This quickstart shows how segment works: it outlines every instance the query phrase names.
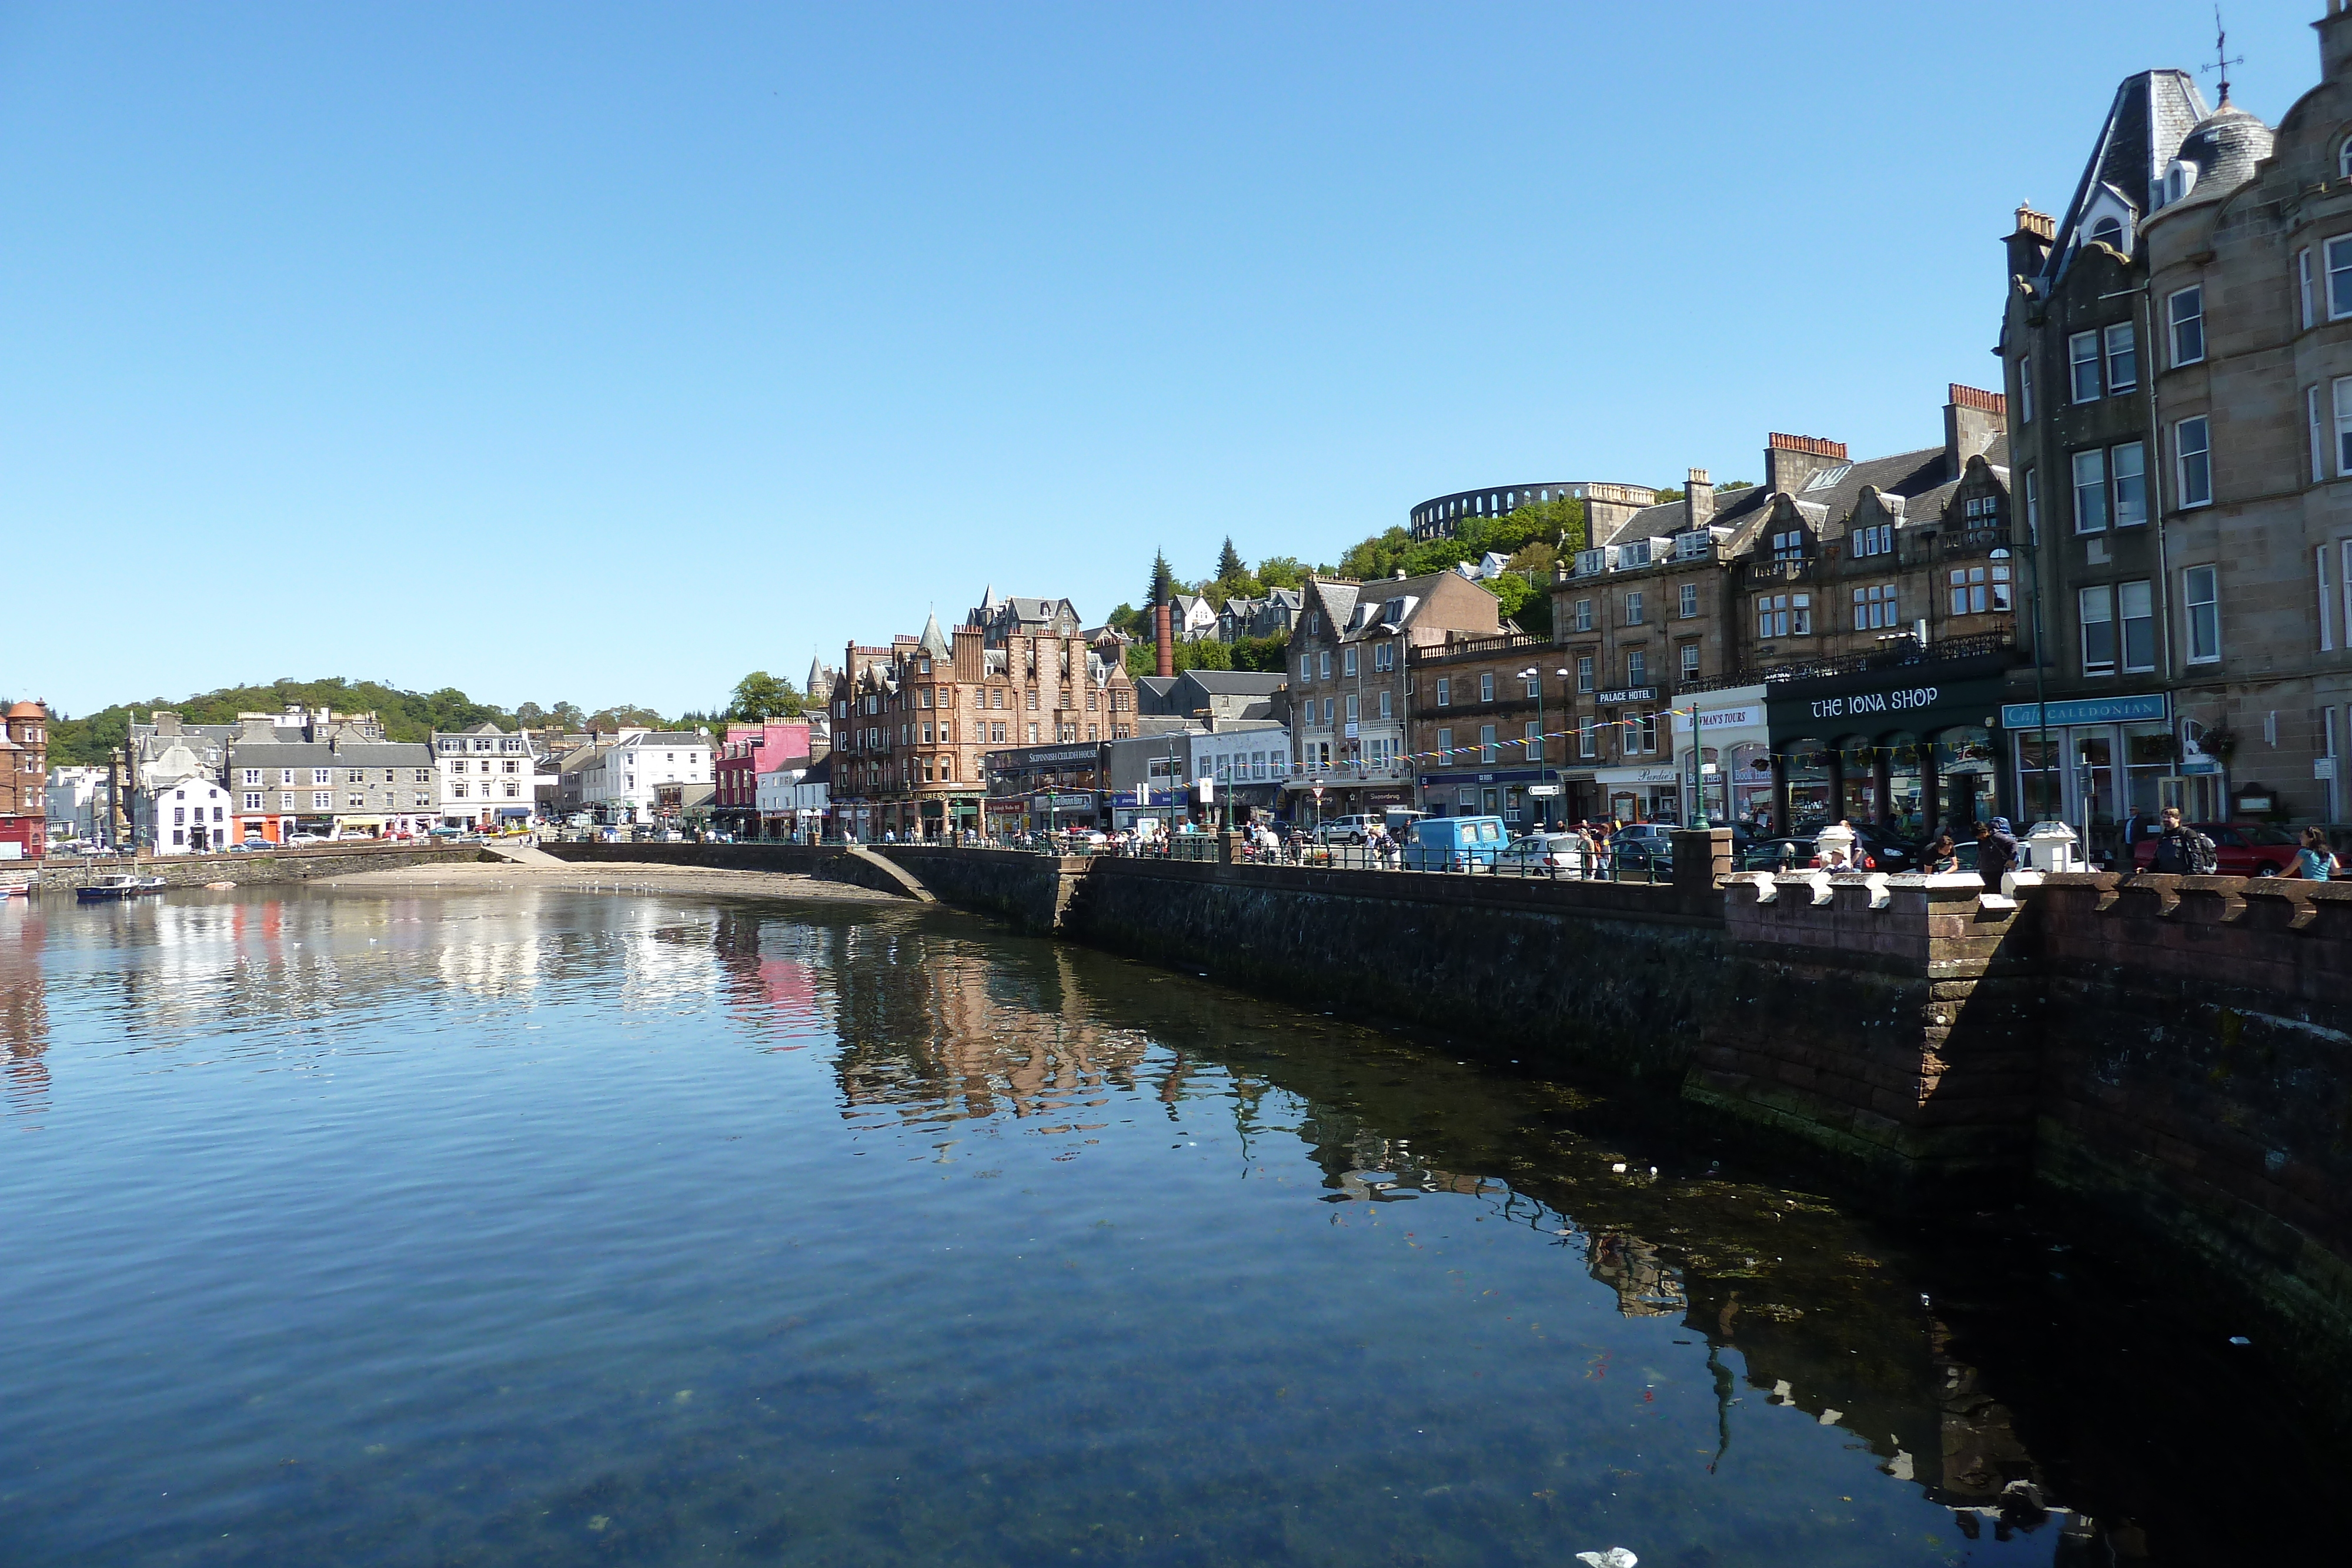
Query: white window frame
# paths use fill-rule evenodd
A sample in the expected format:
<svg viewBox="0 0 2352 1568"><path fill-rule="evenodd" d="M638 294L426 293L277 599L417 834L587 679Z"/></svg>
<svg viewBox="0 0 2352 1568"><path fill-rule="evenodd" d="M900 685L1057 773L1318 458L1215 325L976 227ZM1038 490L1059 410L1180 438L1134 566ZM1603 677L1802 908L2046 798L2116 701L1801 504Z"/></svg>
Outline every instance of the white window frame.
<svg viewBox="0 0 2352 1568"><path fill-rule="evenodd" d="M1350 646L1342 650L1342 675L1347 676L1354 676L1358 674L1358 651L1356 647Z"/></svg>
<svg viewBox="0 0 2352 1568"><path fill-rule="evenodd" d="M1596 689L1594 670L1595 663L1594 655L1581 654L1576 658L1577 691L1580 694L1590 694Z"/></svg>
<svg viewBox="0 0 2352 1568"><path fill-rule="evenodd" d="M1681 661L1682 677L1685 682L1699 678L1701 661L1701 645L1696 642L1687 642L1681 644Z"/></svg>
<svg viewBox="0 0 2352 1568"><path fill-rule="evenodd" d="M2307 246L2297 252L2297 282L2300 328L2306 329L2315 325L2316 302L2315 296L2314 261L2311 250Z"/></svg>
<svg viewBox="0 0 2352 1568"><path fill-rule="evenodd" d="M1450 677L1436 677L1435 687L1435 706L1442 707L1450 706Z"/></svg>
<svg viewBox="0 0 2352 1568"><path fill-rule="evenodd" d="M2327 425L2322 415L2320 386L2315 383L2305 389L2305 394L2309 455L2310 483L2323 484L2326 478L2328 446Z"/></svg>
<svg viewBox="0 0 2352 1568"><path fill-rule="evenodd" d="M2322 652L2333 652L2335 645L2334 622L2335 618L2334 593L2331 585L2330 546L2324 544L2315 548L2315 575L2317 601L2318 649Z"/></svg>
<svg viewBox="0 0 2352 1568"><path fill-rule="evenodd" d="M2135 325L2129 321L2109 324L2103 329L2104 368L2108 393L2113 394L2136 389L2137 382L2137 356ZM2128 361L2127 367L2120 376L2117 371L2118 360Z"/></svg>
<svg viewBox="0 0 2352 1568"><path fill-rule="evenodd" d="M1680 586L1678 597L1680 619L1696 619L1699 612L1698 589L1696 583L1685 583Z"/></svg>
<svg viewBox="0 0 2352 1568"><path fill-rule="evenodd" d="M2117 529L2145 526L2148 519L2148 504L2145 443L2130 441L2108 449L2106 465L2109 476L2110 523ZM2137 478L2138 492L2137 518L2127 518L2126 515L2126 478ZM2132 455L2134 471L2127 476L2121 458L2127 453Z"/></svg>
<svg viewBox="0 0 2352 1568"><path fill-rule="evenodd" d="M2033 382L2031 358L2021 357L2017 362L2020 400L2021 423L2031 423L2034 418Z"/></svg>
<svg viewBox="0 0 2352 1568"><path fill-rule="evenodd" d="M2211 505L2213 496L2210 417L2197 414L2176 422L2173 428L2176 465L2176 492L2179 509L2188 510ZM2196 446L2189 446L2193 432Z"/></svg>
<svg viewBox="0 0 2352 1568"><path fill-rule="evenodd" d="M2023 472L2022 482L2025 502L2025 519L2029 546L2039 546L2039 517L2037 471L2029 465Z"/></svg>
<svg viewBox="0 0 2352 1568"><path fill-rule="evenodd" d="M2125 674L2152 674L2156 667L2156 641L2154 630L2153 583L2148 580L2137 580L2116 583L2114 612L2118 670ZM2140 637L2145 645L2135 658L2132 627L2137 623L2142 627ZM2131 601L2136 598L2138 601L2137 614Z"/></svg>
<svg viewBox="0 0 2352 1568"><path fill-rule="evenodd" d="M1488 671L1480 673L1479 681L1479 702L1484 703L1492 703L1495 699L1495 675L1493 672Z"/></svg>
<svg viewBox="0 0 2352 1568"><path fill-rule="evenodd" d="M1637 626L1645 624L1645 594L1641 591L1629 591L1625 597L1625 625Z"/></svg>
<svg viewBox="0 0 2352 1568"><path fill-rule="evenodd" d="M2100 335L2096 329L2072 333L2068 338L2069 385L2070 401L2077 404L2095 402L2104 395L2104 378L2101 361Z"/></svg>
<svg viewBox="0 0 2352 1568"><path fill-rule="evenodd" d="M2352 234L2325 240L2323 246L2326 312L2326 319L2330 321L2352 318Z"/></svg>
<svg viewBox="0 0 2352 1568"><path fill-rule="evenodd" d="M2181 574L2186 662L2191 664L2213 664L2221 662L2218 587L2218 565L2201 564L2184 567Z"/></svg>
<svg viewBox="0 0 2352 1568"><path fill-rule="evenodd" d="M2105 533L2109 526L2106 452L2102 448L2089 448L2069 455L2074 504L2074 532L2078 536ZM2086 497L2095 503L2095 519L2086 520Z"/></svg>
<svg viewBox="0 0 2352 1568"><path fill-rule="evenodd" d="M2081 674L2086 678L2113 676L2117 670L2116 628L2114 585L2105 583L2082 586L2077 591L2078 653ZM2106 656L2102 660L2093 658L2092 630L2096 625L2105 628Z"/></svg>
<svg viewBox="0 0 2352 1568"><path fill-rule="evenodd" d="M1626 682L1628 688L1640 688L1649 685L1646 671L1646 648L1626 650Z"/></svg>
<svg viewBox="0 0 2352 1568"><path fill-rule="evenodd" d="M1496 760L1497 744L1497 727L1492 724L1481 725L1479 741L1479 759L1482 764L1491 765Z"/></svg>
<svg viewBox="0 0 2352 1568"><path fill-rule="evenodd" d="M2201 284L2177 290L2166 298L2166 317L2172 367L2177 368L2200 362L2206 358L2206 338Z"/></svg>

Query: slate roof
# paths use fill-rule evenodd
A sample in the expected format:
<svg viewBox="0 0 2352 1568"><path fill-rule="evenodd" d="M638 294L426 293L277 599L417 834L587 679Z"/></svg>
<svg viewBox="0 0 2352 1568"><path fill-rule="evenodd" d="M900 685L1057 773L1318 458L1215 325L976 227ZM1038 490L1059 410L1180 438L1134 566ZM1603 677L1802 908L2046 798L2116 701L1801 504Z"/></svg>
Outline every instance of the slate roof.
<svg viewBox="0 0 2352 1568"><path fill-rule="evenodd" d="M2053 277L2063 275L2077 248L2079 231L2101 187L2111 189L2144 218L2155 207L2158 183L2186 138L2210 113L2190 73L2177 68L2138 72L2120 84L2070 204L2060 219L2043 275Z"/></svg>
<svg viewBox="0 0 2352 1568"><path fill-rule="evenodd" d="M1874 486L1885 495L1902 497L1906 518L1930 518L1939 514L1962 475L1948 465L1945 446L1939 445L1826 468L1811 476L1790 497L1820 538L1838 538L1864 486ZM1706 527L1729 532L1717 549L1722 558L1741 554L1752 548L1771 513L1774 492L1759 484L1723 495ZM1615 544L1684 532L1685 503L1675 500L1639 510L1599 544ZM2004 474L2009 461L2006 434L1996 437L1984 455L1989 464Z"/></svg>
<svg viewBox="0 0 2352 1568"><path fill-rule="evenodd" d="M349 741L338 747L323 742L231 742L229 749L229 767L318 768L430 767L434 753L425 742Z"/></svg>

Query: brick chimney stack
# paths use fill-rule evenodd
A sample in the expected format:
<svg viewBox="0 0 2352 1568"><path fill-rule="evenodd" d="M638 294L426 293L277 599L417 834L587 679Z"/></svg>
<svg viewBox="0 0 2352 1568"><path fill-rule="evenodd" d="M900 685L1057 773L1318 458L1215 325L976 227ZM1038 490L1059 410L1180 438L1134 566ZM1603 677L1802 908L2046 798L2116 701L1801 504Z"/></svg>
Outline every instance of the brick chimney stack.
<svg viewBox="0 0 2352 1568"><path fill-rule="evenodd" d="M1958 479L1969 458L1987 452L2005 429L2006 405L2005 395L1949 382L1945 414L1946 447L1948 477Z"/></svg>
<svg viewBox="0 0 2352 1568"><path fill-rule="evenodd" d="M1795 493L1812 474L1849 462L1846 444L1817 437L1770 433L1764 456L1767 493Z"/></svg>
<svg viewBox="0 0 2352 1568"><path fill-rule="evenodd" d="M1170 604L1164 595L1154 606L1154 623L1156 655L1155 673L1163 677L1173 677L1172 619Z"/></svg>

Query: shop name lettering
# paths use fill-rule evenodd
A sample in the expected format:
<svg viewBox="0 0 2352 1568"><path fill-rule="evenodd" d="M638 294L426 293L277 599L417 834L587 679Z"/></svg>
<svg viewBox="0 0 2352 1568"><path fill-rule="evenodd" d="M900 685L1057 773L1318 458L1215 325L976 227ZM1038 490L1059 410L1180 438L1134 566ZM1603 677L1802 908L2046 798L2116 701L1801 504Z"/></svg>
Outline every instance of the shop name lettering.
<svg viewBox="0 0 2352 1568"><path fill-rule="evenodd" d="M1927 686L1886 692L1856 694L1849 696L1814 700L1811 703L1811 716L1816 718L1836 718L1931 707L1937 699L1939 687Z"/></svg>

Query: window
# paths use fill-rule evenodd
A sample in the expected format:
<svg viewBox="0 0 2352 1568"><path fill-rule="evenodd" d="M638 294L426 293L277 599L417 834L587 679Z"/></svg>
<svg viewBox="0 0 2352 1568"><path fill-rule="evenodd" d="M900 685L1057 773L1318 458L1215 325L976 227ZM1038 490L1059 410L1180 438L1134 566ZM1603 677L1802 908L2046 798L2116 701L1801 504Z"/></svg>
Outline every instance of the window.
<svg viewBox="0 0 2352 1568"><path fill-rule="evenodd" d="M2114 614L2114 593L2111 586L2102 584L2078 590L2078 619L2080 623L2082 672L2085 676L2113 674L2116 666Z"/></svg>
<svg viewBox="0 0 2352 1568"><path fill-rule="evenodd" d="M1598 725L1587 725L1578 730L1579 756L1584 758L1592 758L1597 755Z"/></svg>
<svg viewBox="0 0 2352 1568"><path fill-rule="evenodd" d="M1493 764L1496 759L1496 726L1490 724L1481 726L1479 743L1479 761L1483 764Z"/></svg>
<svg viewBox="0 0 2352 1568"><path fill-rule="evenodd" d="M1773 559L1778 561L1801 560L1804 554L1805 537L1801 528L1770 535L1769 542Z"/></svg>
<svg viewBox="0 0 2352 1568"><path fill-rule="evenodd" d="M1639 726L1641 749L1647 753L1654 753L1658 750L1657 715L1654 712L1645 712L1640 716Z"/></svg>
<svg viewBox="0 0 2352 1568"><path fill-rule="evenodd" d="M2352 139L2347 139L2339 150L2339 177L2352 178Z"/></svg>
<svg viewBox="0 0 2352 1568"><path fill-rule="evenodd" d="M2218 598L2218 569L2212 565L2188 567L2181 575L2188 644L2188 662L2191 664L2218 663L2221 657Z"/></svg>
<svg viewBox="0 0 2352 1568"><path fill-rule="evenodd" d="M2327 241L2325 246L2328 314L2329 320L2352 316L2352 235Z"/></svg>
<svg viewBox="0 0 2352 1568"><path fill-rule="evenodd" d="M2017 365L2021 418L2021 423L2031 423L2034 418L2032 369L2030 360L2021 358Z"/></svg>
<svg viewBox="0 0 2352 1568"><path fill-rule="evenodd" d="M1990 567L1953 568L1948 574L1949 612L1954 615L1982 613L1990 611L2005 612L2011 609L2011 567L2005 563L1993 563Z"/></svg>
<svg viewBox="0 0 2352 1568"><path fill-rule="evenodd" d="M1576 688L1579 693L1589 694L1595 690L1594 658L1590 654L1579 656L1576 661Z"/></svg>
<svg viewBox="0 0 2352 1568"><path fill-rule="evenodd" d="M1495 677L1493 672L1482 672L1479 677L1479 701L1489 704L1495 700Z"/></svg>
<svg viewBox="0 0 2352 1568"><path fill-rule="evenodd" d="M352 791L347 794L346 800L347 809L355 810L364 809L366 802L364 793L358 791Z"/></svg>
<svg viewBox="0 0 2352 1568"><path fill-rule="evenodd" d="M325 768L312 768L311 782L315 785L330 784L331 769Z"/></svg>
<svg viewBox="0 0 2352 1568"><path fill-rule="evenodd" d="M1377 697L1377 712L1380 718L1385 720L1392 717L1392 693L1388 689L1384 688L1379 691Z"/></svg>
<svg viewBox="0 0 2352 1568"><path fill-rule="evenodd" d="M1528 761L1542 761L1544 749L1539 727L1534 721L1527 721L1523 727L1523 752Z"/></svg>
<svg viewBox="0 0 2352 1568"><path fill-rule="evenodd" d="M2310 249L2305 248L2297 253L2296 260L2299 325L2305 329L2315 325L2315 297L2313 258Z"/></svg>
<svg viewBox="0 0 2352 1568"><path fill-rule="evenodd" d="M2200 361L2206 356L2201 287L2192 287L2174 293L2168 300L2168 311L2170 326L2172 362L2175 368ZM2352 247L2347 247L2347 265L2352 265ZM2352 293L2347 293L2347 303L2352 303Z"/></svg>
<svg viewBox="0 0 2352 1568"><path fill-rule="evenodd" d="M2328 440L2322 413L2320 388L2314 384L2305 390L2310 481L2315 484L2323 482L2326 476L2326 458ZM2345 394L2340 382L2335 393L2340 410Z"/></svg>
<svg viewBox="0 0 2352 1568"><path fill-rule="evenodd" d="M2130 442L2109 450L2114 523L2117 528L2146 525L2147 511L2144 444Z"/></svg>
<svg viewBox="0 0 2352 1568"><path fill-rule="evenodd" d="M310 800L311 808L314 811L324 811L331 810L331 790L314 790L311 795Z"/></svg>
<svg viewBox="0 0 2352 1568"><path fill-rule="evenodd" d="M452 799L467 799L468 786L464 781L456 781L450 787L449 792Z"/></svg>
<svg viewBox="0 0 2352 1568"><path fill-rule="evenodd" d="M2069 342L2070 382L2072 400L2078 403L2095 401L2102 395L2099 337L2096 331L2084 331L2070 335Z"/></svg>
<svg viewBox="0 0 2352 1568"><path fill-rule="evenodd" d="M1589 632L1592 630L1592 601L1589 599L1576 601L1574 617L1574 629L1580 632Z"/></svg>
<svg viewBox="0 0 2352 1568"><path fill-rule="evenodd" d="M2107 386L2110 392L2119 392L2133 388L2137 382L2137 354L2136 329L2130 322L2112 324L2105 329L2105 342Z"/></svg>
<svg viewBox="0 0 2352 1568"><path fill-rule="evenodd" d="M1435 700L1438 706L1450 706L1450 679L1446 677L1439 677L1436 681Z"/></svg>
<svg viewBox="0 0 2352 1568"><path fill-rule="evenodd" d="M243 769L243 782L249 787L262 783L261 770L257 768Z"/></svg>
<svg viewBox="0 0 2352 1568"><path fill-rule="evenodd" d="M1528 699L1537 699L1540 694L1540 674L1522 676L1523 695Z"/></svg>
<svg viewBox="0 0 2352 1568"><path fill-rule="evenodd" d="M1383 642L1374 645L1372 652L1372 666L1376 673L1394 670L1396 647L1393 643Z"/></svg>
<svg viewBox="0 0 2352 1568"><path fill-rule="evenodd" d="M263 795L257 791L250 791L244 794L242 810L248 811L259 811L263 810Z"/></svg>
<svg viewBox="0 0 2352 1568"><path fill-rule="evenodd" d="M1696 643L1684 643L1680 647L1681 679L1686 683L1698 679L1700 671L1700 645Z"/></svg>
<svg viewBox="0 0 2352 1568"><path fill-rule="evenodd" d="M1698 589L1696 583L1685 583L1680 586L1679 593L1678 612L1681 619L1695 619L1698 613Z"/></svg>
<svg viewBox="0 0 2352 1568"><path fill-rule="evenodd" d="M2203 415L2179 421L2175 427L2179 471L2177 489L2180 507L2187 508L2210 504L2212 498L2209 422Z"/></svg>
<svg viewBox="0 0 2352 1568"><path fill-rule="evenodd" d="M1893 524L1868 525L1852 534L1853 542L1851 553L1858 558L1892 553Z"/></svg>
<svg viewBox="0 0 2352 1568"><path fill-rule="evenodd" d="M1331 667L1330 653L1328 650L1321 650L1318 654L1318 671L1321 678L1328 679L1331 677Z"/></svg>
<svg viewBox="0 0 2352 1568"><path fill-rule="evenodd" d="M1872 585L1853 589L1853 630L1860 631L1891 628L1898 624L1896 610L1896 591L1894 585Z"/></svg>
<svg viewBox="0 0 2352 1568"><path fill-rule="evenodd" d="M297 797L292 791L281 792L279 810L281 813L289 813L296 810Z"/></svg>
<svg viewBox="0 0 2352 1568"><path fill-rule="evenodd" d="M2039 517L2037 476L2034 470L2029 467L2024 471L2023 481L2028 543L2032 545L2039 545Z"/></svg>
<svg viewBox="0 0 2352 1568"><path fill-rule="evenodd" d="M2079 535L2104 531L2107 526L2107 501L2105 455L2102 451L2095 449L2074 454L2072 459L2074 507L2074 531Z"/></svg>
<svg viewBox="0 0 2352 1568"><path fill-rule="evenodd" d="M1634 649L1627 651L1626 659L1627 686L1632 687L1642 687L1647 684L1645 650Z"/></svg>
<svg viewBox="0 0 2352 1568"><path fill-rule="evenodd" d="M1358 675L1358 648L1351 646L1342 650L1342 674L1349 676Z"/></svg>
<svg viewBox="0 0 2352 1568"><path fill-rule="evenodd" d="M1344 702L1344 713L1346 721L1352 724L1360 722L1360 696L1352 693L1346 695Z"/></svg>
<svg viewBox="0 0 2352 1568"><path fill-rule="evenodd" d="M1436 749L1441 753L1450 752L1453 743L1453 732L1451 727L1442 727L1436 730Z"/></svg>
<svg viewBox="0 0 2352 1568"><path fill-rule="evenodd" d="M1322 699L1321 714L1323 725L1328 727L1334 722L1334 700L1328 696Z"/></svg>
<svg viewBox="0 0 2352 1568"><path fill-rule="evenodd" d="M1625 597L1625 624L1631 626L1644 624L1644 594L1637 591L1628 593Z"/></svg>
<svg viewBox="0 0 2352 1568"><path fill-rule="evenodd" d="M2122 668L2127 673L2151 673L2155 667L2155 648L2153 632L2152 585L2147 580L2123 582L2116 587L2116 611L2121 631L2120 644Z"/></svg>

